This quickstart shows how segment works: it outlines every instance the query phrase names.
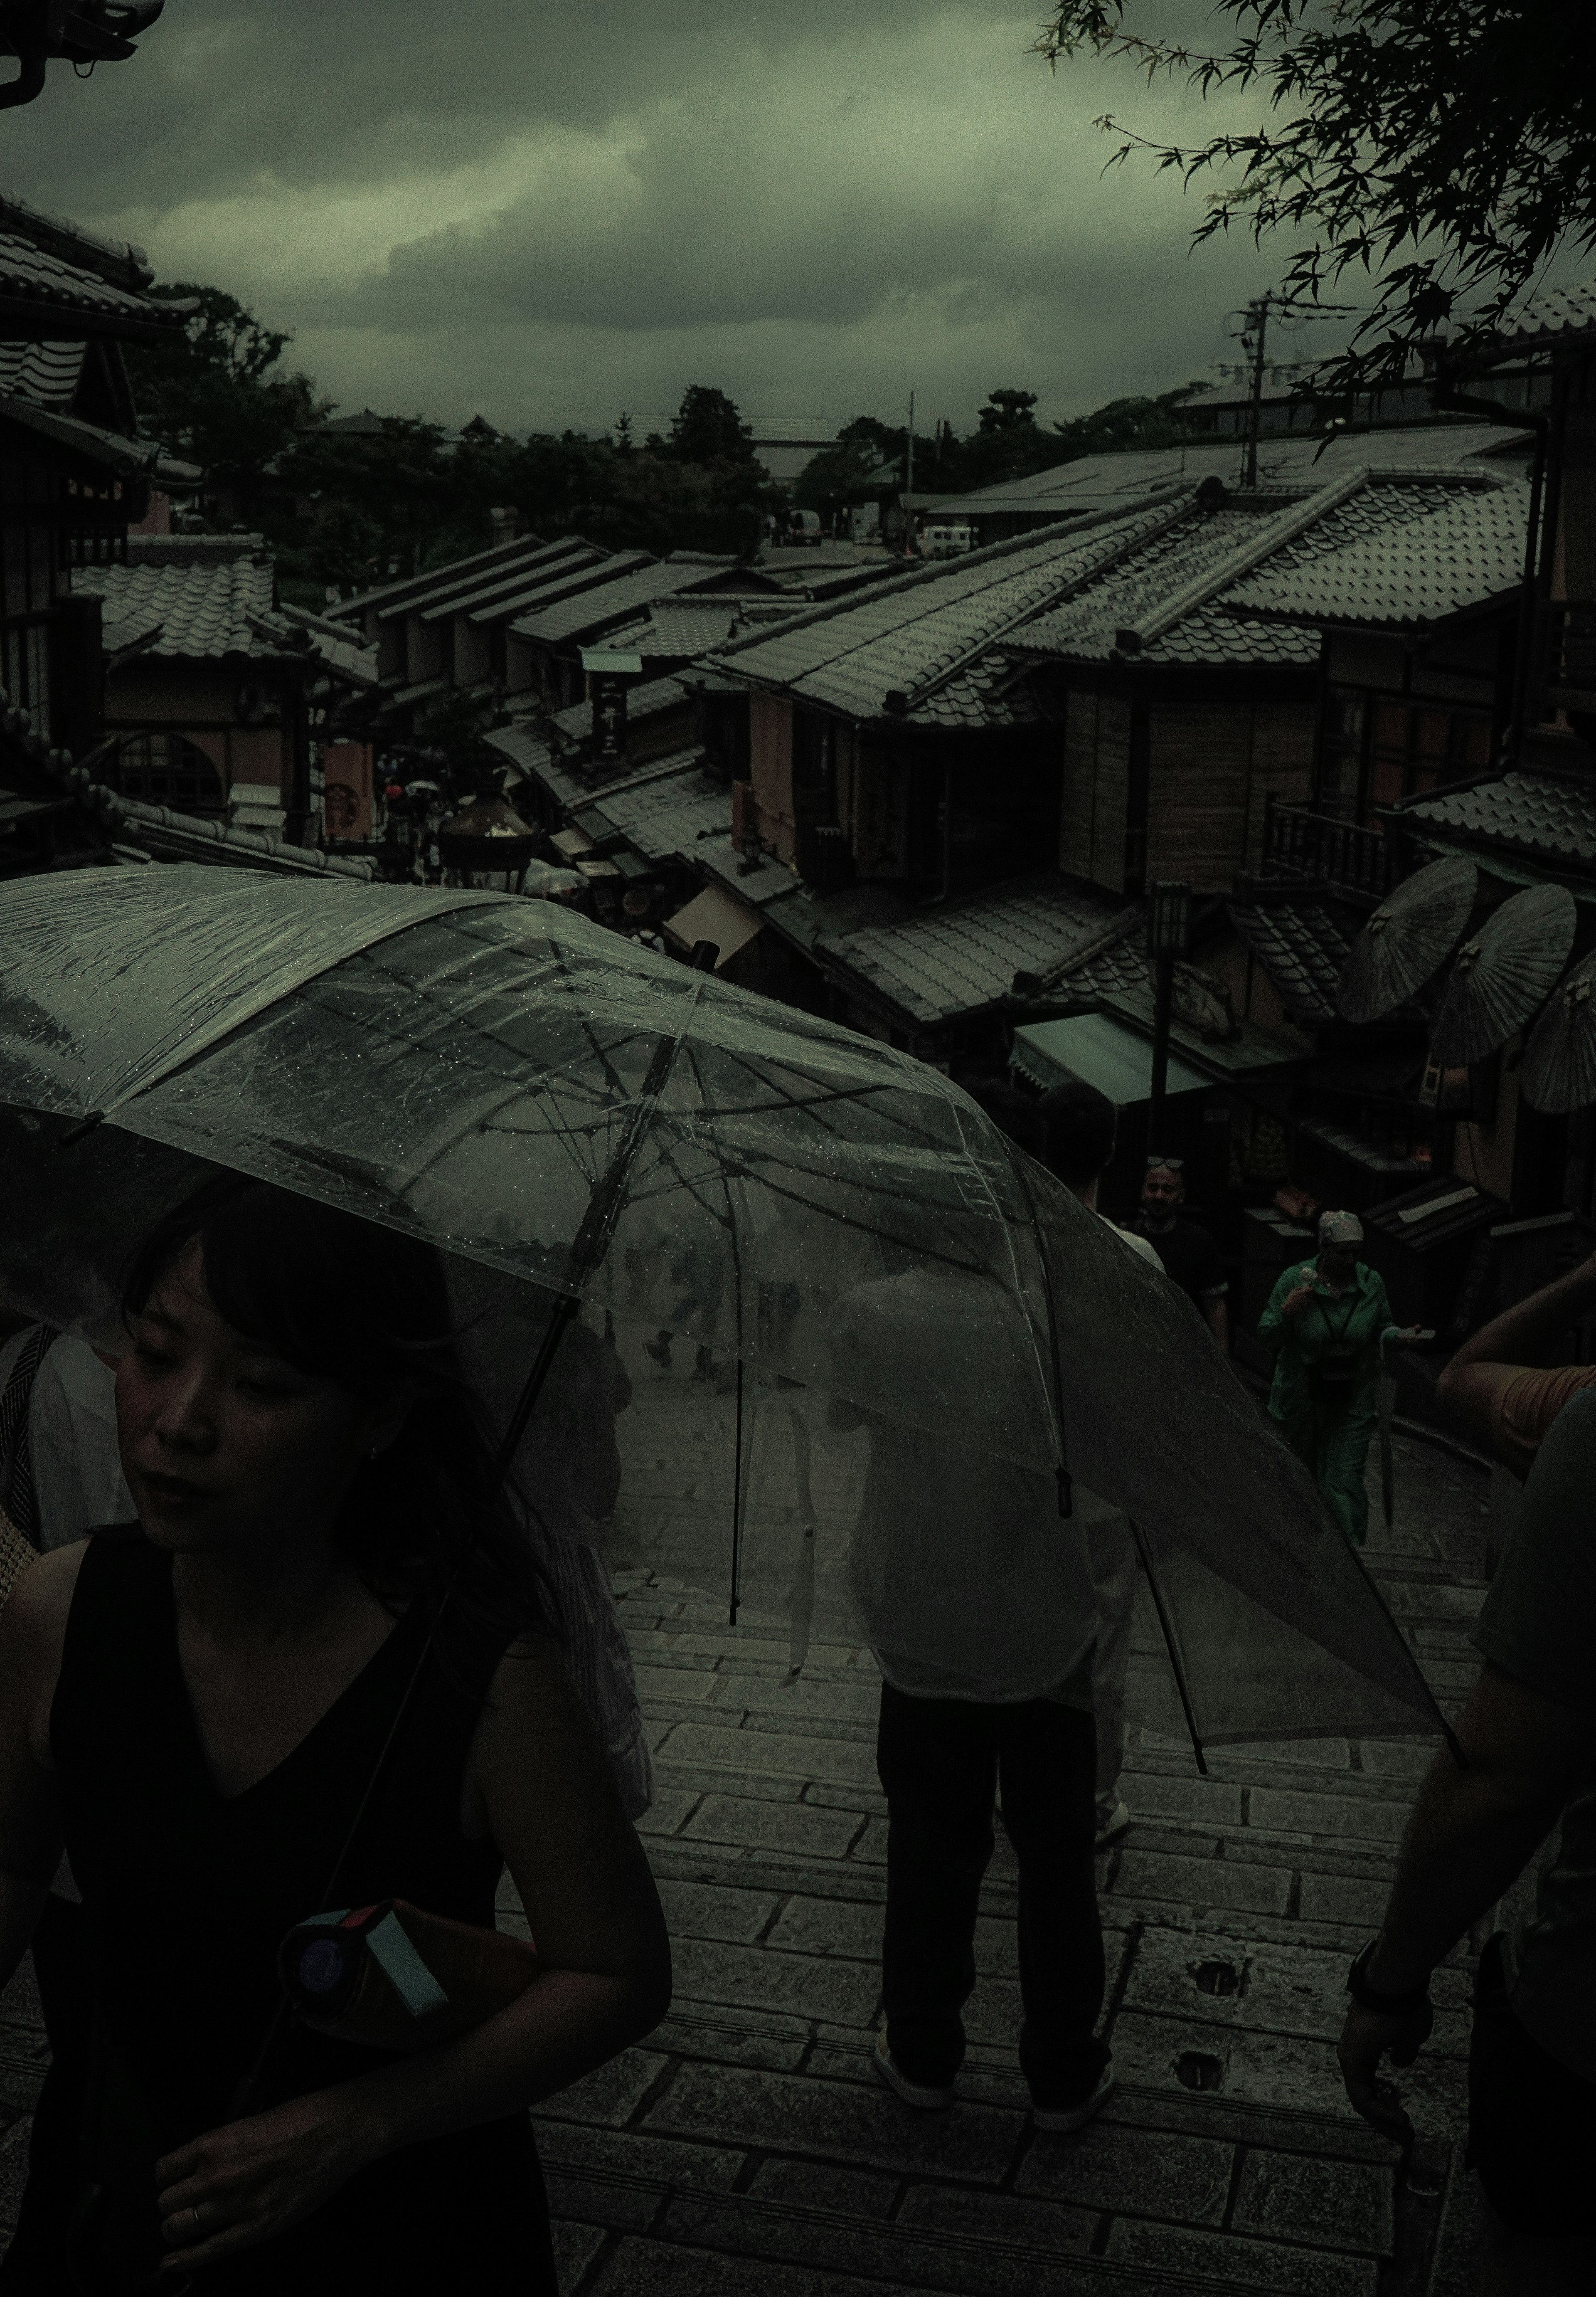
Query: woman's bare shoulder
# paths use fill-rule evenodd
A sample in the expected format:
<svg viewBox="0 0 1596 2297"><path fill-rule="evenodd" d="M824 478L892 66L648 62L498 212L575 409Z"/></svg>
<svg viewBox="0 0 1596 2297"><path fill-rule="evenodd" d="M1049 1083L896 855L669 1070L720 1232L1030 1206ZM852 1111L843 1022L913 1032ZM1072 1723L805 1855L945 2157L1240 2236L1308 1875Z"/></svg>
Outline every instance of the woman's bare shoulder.
<svg viewBox="0 0 1596 2297"><path fill-rule="evenodd" d="M78 1577L90 1544L86 1537L42 1554L25 1569L14 1584L0 1614L0 1633L14 1651L60 1654Z"/></svg>

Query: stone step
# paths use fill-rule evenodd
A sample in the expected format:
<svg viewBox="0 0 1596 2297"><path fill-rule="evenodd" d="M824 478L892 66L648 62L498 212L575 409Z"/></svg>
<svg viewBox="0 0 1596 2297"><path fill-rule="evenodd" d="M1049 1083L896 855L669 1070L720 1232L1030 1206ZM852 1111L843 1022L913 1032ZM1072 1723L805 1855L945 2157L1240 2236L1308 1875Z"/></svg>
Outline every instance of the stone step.
<svg viewBox="0 0 1596 2297"><path fill-rule="evenodd" d="M760 2161L748 2185L730 2189L726 2158L695 2146L679 2165L600 2135L545 2128L539 2139L555 2219L603 2233L619 2232L634 2253L621 2271L603 2269L589 2285L596 2297L664 2290L734 2288L743 2297L802 2288L795 2275L825 2276L810 2285L832 2292L881 2285L966 2297L1127 2297L1132 2292L1252 2289L1292 2297L1377 2297L1380 2257L1250 2232L1201 2231L1065 2205L1026 2193L987 2193L958 2185L891 2180L781 2157ZM1291 2168L1306 2170L1313 2190L1293 2196L1301 2209L1340 2208L1344 2225L1348 2190L1331 2165L1287 2162L1249 2155L1235 2199L1242 2224L1272 2226ZM737 2260L736 2282L659 2255L664 2248ZM1391 2223L1388 2190L1374 2197L1383 2239Z"/></svg>

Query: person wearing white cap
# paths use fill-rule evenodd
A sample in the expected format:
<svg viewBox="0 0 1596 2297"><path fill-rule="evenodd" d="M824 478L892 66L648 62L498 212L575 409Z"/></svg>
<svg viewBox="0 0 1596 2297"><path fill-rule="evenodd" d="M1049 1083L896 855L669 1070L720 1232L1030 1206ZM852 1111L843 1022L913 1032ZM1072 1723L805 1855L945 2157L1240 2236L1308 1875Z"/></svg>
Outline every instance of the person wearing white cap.
<svg viewBox="0 0 1596 2297"><path fill-rule="evenodd" d="M1319 1257L1282 1272L1258 1326L1258 1338L1278 1352L1268 1410L1291 1447L1312 1470L1327 1504L1353 1545L1363 1545L1369 1520L1364 1465L1377 1423L1380 1338L1393 1321L1384 1280L1359 1257L1364 1230L1355 1213L1329 1209L1319 1220Z"/></svg>

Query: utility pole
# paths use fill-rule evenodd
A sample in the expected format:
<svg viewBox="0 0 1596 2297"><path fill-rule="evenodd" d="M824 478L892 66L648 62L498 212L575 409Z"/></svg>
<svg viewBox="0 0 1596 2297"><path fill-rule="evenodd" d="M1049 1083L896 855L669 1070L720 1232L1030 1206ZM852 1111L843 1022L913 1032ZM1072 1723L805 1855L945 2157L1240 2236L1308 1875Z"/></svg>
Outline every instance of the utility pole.
<svg viewBox="0 0 1596 2297"><path fill-rule="evenodd" d="M912 500L914 478L915 412L915 394L911 391L909 399L909 416L905 500L906 528L905 536L905 556L911 555L913 527Z"/></svg>
<svg viewBox="0 0 1596 2297"><path fill-rule="evenodd" d="M1256 488L1268 317L1272 298L1268 292L1246 307L1246 321L1250 333L1243 336L1243 346L1251 351L1251 386L1243 484L1248 491Z"/></svg>

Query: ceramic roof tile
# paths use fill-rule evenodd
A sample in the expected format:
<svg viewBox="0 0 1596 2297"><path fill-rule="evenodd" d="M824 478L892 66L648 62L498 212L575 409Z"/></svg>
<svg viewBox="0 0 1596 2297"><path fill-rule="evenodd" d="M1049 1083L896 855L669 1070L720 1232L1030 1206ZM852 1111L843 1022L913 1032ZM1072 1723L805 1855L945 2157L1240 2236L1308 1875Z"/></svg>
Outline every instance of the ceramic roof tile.
<svg viewBox="0 0 1596 2297"><path fill-rule="evenodd" d="M1431 622L1516 589L1521 580L1528 504L1528 489L1518 486L1448 490L1444 500L1422 515L1395 518L1349 539L1338 547L1310 556L1280 554L1224 595L1225 606L1330 622L1403 626ZM1414 488L1412 497L1431 496L1432 490Z"/></svg>
<svg viewBox="0 0 1596 2297"><path fill-rule="evenodd" d="M675 761L676 771L667 773L663 761L659 774L638 786L593 799L593 809L612 825L646 861L659 862L679 856L688 860L702 839L726 835L730 829L732 801L729 785L701 771L702 749L695 747Z"/></svg>
<svg viewBox="0 0 1596 2297"><path fill-rule="evenodd" d="M664 678L644 682L628 690L627 712L629 727L687 704L687 689L673 678ZM574 742L585 739L591 736L593 704L588 698L554 713L550 722L563 737Z"/></svg>
<svg viewBox="0 0 1596 2297"><path fill-rule="evenodd" d="M571 598L522 615L510 626L516 635L549 644L580 638L626 619L632 610L703 584L713 575L703 564L665 562L644 566L619 579L591 588Z"/></svg>
<svg viewBox="0 0 1596 2297"><path fill-rule="evenodd" d="M916 497L917 503L958 514L1012 510L1062 519L1120 504L1130 509L1154 491L1195 488L1212 475L1231 489L1240 484L1243 443L1239 438L1195 435L1189 441L1167 449L1115 451L1077 458L1016 481L1005 481L959 496ZM1409 428L1345 433L1328 439L1265 436L1259 443L1259 481L1263 486L1317 487L1360 465L1445 470L1528 449L1532 433L1516 433L1498 424L1432 420Z"/></svg>
<svg viewBox="0 0 1596 2297"><path fill-rule="evenodd" d="M1320 651L1316 630L1261 619L1277 600L1310 596L1318 566L1339 566L1337 595L1353 604L1367 594L1373 605L1391 597L1403 571L1437 561L1436 595L1452 545L1434 522L1452 520L1450 533L1490 537L1479 553L1479 564L1494 568L1502 537L1511 537L1522 489L1448 480L1372 480L1223 584L1144 648L1138 659L1153 663L1314 663ZM1056 610L1038 616L1016 635L1016 647L1073 660L1104 661L1114 652L1117 630L1149 619L1206 576L1222 577L1226 561L1258 538L1261 523L1309 498L1278 495L1230 506L1167 530ZM1428 535L1428 543L1402 539L1411 529Z"/></svg>
<svg viewBox="0 0 1596 2297"><path fill-rule="evenodd" d="M1596 279L1589 279L1539 294L1528 303L1516 323L1503 330L1495 340L1499 349L1546 345L1555 347L1560 339L1572 341L1596 333Z"/></svg>
<svg viewBox="0 0 1596 2297"><path fill-rule="evenodd" d="M71 575L73 591L102 597L104 618L114 624L146 628L159 622L162 634L150 652L159 657L218 660L240 655L263 659L306 652L293 626L273 610L274 571L271 561L243 556L215 565L137 565L83 568Z"/></svg>
<svg viewBox="0 0 1596 2297"><path fill-rule="evenodd" d="M0 396L15 396L64 411L70 408L81 375L86 348L80 341L65 342L16 341L0 342Z"/></svg>
<svg viewBox="0 0 1596 2297"><path fill-rule="evenodd" d="M1398 811L1406 825L1450 832L1460 843L1495 846L1543 860L1596 866L1596 785L1579 778L1529 772L1514 772L1404 803Z"/></svg>
<svg viewBox="0 0 1596 2297"><path fill-rule="evenodd" d="M1072 945L1091 938L1123 908L1123 901L1051 882L993 890L965 903L926 910L893 926L823 936L816 953L828 962L841 964L917 1020L932 1024L988 1007L1010 994L1016 971L1044 971L1065 955Z"/></svg>
<svg viewBox="0 0 1596 2297"><path fill-rule="evenodd" d="M137 333L150 326L182 327L185 314L156 300L109 281L53 252L34 244L18 231L0 231L0 300L25 303L37 309L43 333L50 312L90 318L113 333L119 320L135 323Z"/></svg>
<svg viewBox="0 0 1596 2297"><path fill-rule="evenodd" d="M905 691L958 675L966 658L989 637L994 643L1031 608L1040 608L1138 527L1166 515L1164 507L1095 525L1081 535L1053 534L951 560L796 621L788 630L764 639L751 640L717 656L716 664L735 675L777 686L862 718L879 717L888 691Z"/></svg>
<svg viewBox="0 0 1596 2297"><path fill-rule="evenodd" d="M1289 1017L1326 1026L1337 1021L1337 990L1351 949L1353 927L1335 916L1322 899L1308 898L1253 903L1235 902L1228 907L1231 922L1278 990Z"/></svg>

